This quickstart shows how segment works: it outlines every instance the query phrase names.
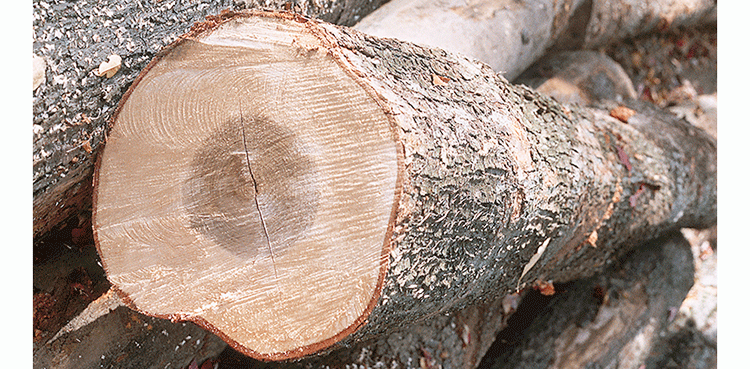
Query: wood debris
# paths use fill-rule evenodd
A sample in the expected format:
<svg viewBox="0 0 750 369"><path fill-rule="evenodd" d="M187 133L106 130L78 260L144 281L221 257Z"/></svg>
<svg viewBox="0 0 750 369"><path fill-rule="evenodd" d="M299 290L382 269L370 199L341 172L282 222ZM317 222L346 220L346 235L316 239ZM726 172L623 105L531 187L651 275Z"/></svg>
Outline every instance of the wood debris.
<svg viewBox="0 0 750 369"><path fill-rule="evenodd" d="M46 62L41 56L33 55L33 90L36 90L45 80Z"/></svg>
<svg viewBox="0 0 750 369"><path fill-rule="evenodd" d="M550 280L546 281L542 280L538 280L533 283L533 288L539 291L542 295L546 296L550 296L555 294L554 283Z"/></svg>
<svg viewBox="0 0 750 369"><path fill-rule="evenodd" d="M109 56L108 61L101 63L95 73L98 76L105 76L106 78L110 78L114 76L119 70L121 66L122 58L118 55L114 54Z"/></svg>

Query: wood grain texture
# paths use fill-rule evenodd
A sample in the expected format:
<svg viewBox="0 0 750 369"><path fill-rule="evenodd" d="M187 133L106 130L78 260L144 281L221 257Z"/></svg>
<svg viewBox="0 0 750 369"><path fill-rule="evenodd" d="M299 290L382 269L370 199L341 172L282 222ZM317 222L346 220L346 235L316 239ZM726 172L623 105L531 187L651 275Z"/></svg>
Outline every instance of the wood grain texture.
<svg viewBox="0 0 750 369"><path fill-rule="evenodd" d="M101 255L110 280L139 310L160 316L198 320L255 355L270 357L330 340L352 330L369 310L378 294L389 223L393 211L399 158L392 126L376 102L357 85L319 45L301 23L280 19L248 18L243 22L232 22L175 45L166 56L151 65L130 92L116 118L98 171L94 225Z"/></svg>
<svg viewBox="0 0 750 369"><path fill-rule="evenodd" d="M625 123L609 116L610 106L593 109L565 106L523 87L511 85L487 66L461 56L390 39L380 39L349 29L285 14L252 12L222 15L179 42L144 72L122 105L98 175L95 224L99 246L108 275L135 308L154 315L194 320L212 329L244 353L262 359L293 358L379 336L421 320L499 298L538 281L565 281L592 275L634 245L682 227L706 227L716 222L716 142L702 131L645 105L626 103L639 113ZM243 191L250 193L247 169L232 153L256 158L237 136L250 137L225 125L244 121L244 115L256 122L282 124L295 134L291 141L331 150L327 156L308 150L318 182L349 177L329 193L322 189L311 228L322 225L326 233L308 231L273 260L259 245L247 260L214 243L197 227L191 227L181 194L197 163L193 158L209 137L232 137L224 147L223 169L232 167L236 180L225 189L245 182ZM232 196L245 199L248 220L260 221L247 193ZM193 65L207 65L200 78L186 77ZM156 166L134 166L131 159L141 156ZM214 73L213 69L243 69L244 74ZM315 193L313 186L281 193ZM315 99L328 109L316 117ZM354 291L354 304L338 297ZM137 106L159 106L160 114ZM134 245L122 252L113 247L123 244ZM303 109L284 104L302 103ZM296 147L280 141L280 147ZM309 209L307 204L289 206Z"/></svg>
<svg viewBox="0 0 750 369"><path fill-rule="evenodd" d="M46 61L45 76L33 93L33 149L34 237L40 237L59 226L69 218L90 207L90 184L97 152L103 143L110 121L120 99L145 66L165 47L190 30L192 25L226 9L258 8L286 10L338 24L351 25L382 4L383 0L334 0L320 1L304 0L188 1L131 1L115 0L93 1L33 0L33 55ZM112 53L122 57L122 68L111 78L99 77L94 72Z"/></svg>

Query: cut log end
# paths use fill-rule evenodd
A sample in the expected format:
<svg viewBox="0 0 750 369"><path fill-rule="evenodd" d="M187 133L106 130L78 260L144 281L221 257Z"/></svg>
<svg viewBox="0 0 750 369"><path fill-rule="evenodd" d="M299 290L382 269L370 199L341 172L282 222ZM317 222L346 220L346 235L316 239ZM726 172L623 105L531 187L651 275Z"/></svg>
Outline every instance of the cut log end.
<svg viewBox="0 0 750 369"><path fill-rule="evenodd" d="M121 104L99 163L96 177L94 224L98 248L109 278L132 307L150 315L195 321L216 332L244 353L262 359L296 358L327 346L356 329L365 320L378 298L386 266L392 219L396 205L401 157L391 121L375 99L338 64L324 43L291 16L277 15L269 17L236 17L174 44L164 56L152 62L135 82Z"/></svg>

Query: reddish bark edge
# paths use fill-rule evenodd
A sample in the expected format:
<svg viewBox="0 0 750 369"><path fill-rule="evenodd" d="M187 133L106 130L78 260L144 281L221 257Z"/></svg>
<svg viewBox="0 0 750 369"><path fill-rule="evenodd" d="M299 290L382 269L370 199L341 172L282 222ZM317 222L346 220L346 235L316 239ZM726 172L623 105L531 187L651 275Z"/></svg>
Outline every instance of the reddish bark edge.
<svg viewBox="0 0 750 369"><path fill-rule="evenodd" d="M92 223L94 243L100 256L101 252L96 224L99 171L101 164L101 154L106 144L107 138L119 114L130 95L144 77L161 59L182 42L200 37L213 31L223 24L238 17L248 18L256 16L297 22L303 24L327 48L334 61L361 87L367 92L384 112L391 127L394 142L397 147L397 174L393 205L384 240L381 256L379 276L374 293L362 314L348 327L331 338L289 351L267 354L258 353L233 340L200 316L182 316L178 314L152 314L139 309L131 298L110 281L112 288L128 308L145 315L173 321L190 321L218 336L236 350L247 356L264 361L276 361L296 359L310 355L330 347L356 331L367 323L367 319L379 301L388 267L392 243L393 228L398 214L398 206L401 199L405 168L404 163L404 146L399 136L392 110L384 103L385 99L369 85L363 81L345 60L347 59L325 29L319 26L321 21L308 18L299 14L277 11L261 11L255 10L237 11L226 9L218 15L206 17L206 21L194 24L189 31L161 50L139 74L120 100L117 107L109 121L103 145L98 148L92 183ZM102 266L109 280L106 261L100 257Z"/></svg>

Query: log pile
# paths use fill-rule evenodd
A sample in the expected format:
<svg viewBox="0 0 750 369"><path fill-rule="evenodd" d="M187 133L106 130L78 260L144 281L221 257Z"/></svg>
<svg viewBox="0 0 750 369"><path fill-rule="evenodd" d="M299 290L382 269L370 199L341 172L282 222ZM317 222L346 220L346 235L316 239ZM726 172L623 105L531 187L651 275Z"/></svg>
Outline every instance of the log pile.
<svg viewBox="0 0 750 369"><path fill-rule="evenodd" d="M715 224L715 142L710 136L648 105L634 101L597 103L593 109L562 105L529 89L512 85L480 63L439 50L366 36L355 31L286 14L254 12L223 14L204 23L168 48L145 69L122 100L97 174L94 222L97 244L115 296L125 305L148 314L178 320L192 320L214 332L243 353L266 361L332 353L305 360L306 365L418 361L422 364L475 368L518 303L517 291L532 288L548 293L554 285L596 274L639 243L687 226L701 228ZM264 37L273 47L249 47L264 51L260 58L283 58L280 70L227 78L247 81L211 92L207 87L221 78L181 86L175 96L191 89L218 96L239 96L236 101L226 99L226 117L209 112L207 116L227 124L218 131L185 131L197 139L196 157L215 158L201 164L188 153L160 157L164 146L134 146L159 130L173 136L174 125L138 126L154 119L128 107L148 104L158 87L158 78L174 84L172 60L212 68L211 53L253 66L252 53L230 54L220 47L241 44L246 34L261 35L260 30L240 31L244 26L289 31L292 42L271 32ZM271 335L253 343L235 333L258 325L245 317L223 326L205 314L207 305L221 321L231 308L253 317L247 306L279 308L271 316L303 307L307 298L318 311L352 310L353 320L332 324L332 330L318 329L335 315L302 315L310 328L297 328L300 320L263 328L263 332L299 330L280 340ZM358 110L347 114L284 94L284 106L275 91L298 88L293 80L253 80L253 75L281 76L297 64L308 82L321 78L337 89L300 87L300 96L321 96L326 101L357 101ZM60 362L61 347L90 336L98 325L85 325L46 343L41 337L35 356L41 362ZM222 199L183 201L173 210L166 195L172 189L147 187L156 182L176 184L178 198L194 199L218 188L239 195L249 205L228 211ZM184 156L197 174L182 182L182 170L129 165L129 159L150 151L146 164ZM220 258L213 262L227 268L196 267L187 233L216 246L195 248ZM223 173L212 164L226 152L237 152L234 170L241 186L221 184ZM153 326L169 322L140 315L121 307L105 314L102 322L128 318ZM157 99L155 108L173 109L184 122L181 106L201 101L187 95ZM331 175L346 187L358 183L347 165L370 177L360 193L340 192L334 181L319 190ZM335 237L363 240L359 250L350 242L326 243L308 235L331 234L333 228L357 231ZM304 134L316 116L295 115L295 111L317 112L326 117L341 115L343 120ZM224 345L210 333L189 349L209 357ZM160 201L187 224L158 228L152 219L159 219ZM353 308L328 298L341 290L361 292ZM208 219L218 210L226 220L246 212L256 219L223 225ZM227 275L249 272L258 276L236 279L253 287L243 293ZM327 139L346 149L328 158L310 153L332 151L321 143ZM356 136L344 121L375 127ZM154 239L174 253L149 255ZM177 323L186 330L173 336L198 337L193 324ZM160 308L159 296L178 303L177 311ZM178 281L161 272L182 268L168 260L192 266L176 274ZM283 213L300 214L289 220L272 212L284 204ZM634 111L625 119L611 112L620 107ZM140 290L157 297L157 306L143 300ZM121 351L119 362L142 362ZM130 334L133 343L158 339ZM237 244L229 228L244 229ZM244 86L257 86L250 92L269 95L245 95ZM326 273L307 268L298 262L310 263ZM598 164L597 177L589 171L593 162ZM300 287L301 272L311 281ZM677 241L664 241L654 247L667 247ZM255 143L277 142L268 149ZM200 281L220 279L209 287ZM199 290L215 291L205 295L191 293ZM488 105L500 115L481 110ZM350 214L339 219L325 214ZM378 162L358 159L377 156ZM358 145L344 143L351 136ZM271 157L255 153L274 151ZM348 277L354 285L342 287ZM210 270L197 275L189 270ZM367 193L382 194L369 200ZM280 195L273 185L286 189ZM139 201L145 205L126 209ZM184 302L198 303L186 309Z"/></svg>

